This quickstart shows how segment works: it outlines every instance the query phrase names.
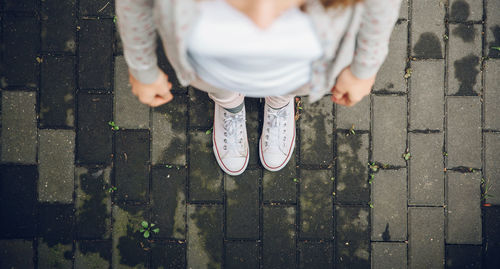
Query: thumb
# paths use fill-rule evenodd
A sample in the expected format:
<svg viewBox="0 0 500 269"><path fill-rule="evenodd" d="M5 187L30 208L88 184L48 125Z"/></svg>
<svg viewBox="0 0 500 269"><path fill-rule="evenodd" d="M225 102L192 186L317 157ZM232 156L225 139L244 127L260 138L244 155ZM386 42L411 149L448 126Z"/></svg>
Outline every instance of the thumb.
<svg viewBox="0 0 500 269"><path fill-rule="evenodd" d="M343 96L346 92L345 90L342 90L338 88L335 86L334 86L331 91L332 93L332 97L337 100L342 98Z"/></svg>

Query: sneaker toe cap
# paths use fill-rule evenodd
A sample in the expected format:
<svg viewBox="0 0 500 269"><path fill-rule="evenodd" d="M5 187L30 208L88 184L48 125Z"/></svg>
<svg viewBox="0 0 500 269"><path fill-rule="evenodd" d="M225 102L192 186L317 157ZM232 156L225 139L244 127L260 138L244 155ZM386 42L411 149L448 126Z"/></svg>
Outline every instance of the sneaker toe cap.
<svg viewBox="0 0 500 269"><path fill-rule="evenodd" d="M264 153L263 156L264 164L270 168L279 168L283 163L286 159L286 157L284 154L280 153Z"/></svg>
<svg viewBox="0 0 500 269"><path fill-rule="evenodd" d="M226 173L233 175L241 174L244 170L247 161L247 157L233 157L229 158L226 158L222 159L223 167Z"/></svg>

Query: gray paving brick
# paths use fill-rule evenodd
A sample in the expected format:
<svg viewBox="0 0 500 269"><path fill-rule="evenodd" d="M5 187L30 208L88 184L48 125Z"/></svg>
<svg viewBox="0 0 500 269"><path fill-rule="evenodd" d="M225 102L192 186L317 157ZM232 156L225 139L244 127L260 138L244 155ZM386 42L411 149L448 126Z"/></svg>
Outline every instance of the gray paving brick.
<svg viewBox="0 0 500 269"><path fill-rule="evenodd" d="M491 57L500 58L500 50L493 49L492 47L496 47L500 46L500 18L497 14L500 9L500 1L486 1L486 39L485 46L486 44L485 52L485 56Z"/></svg>
<svg viewBox="0 0 500 269"><path fill-rule="evenodd" d="M333 264L332 255L333 257L333 247L331 242L314 242L310 241L308 242L299 242L298 246L300 254L300 259L299 268L304 269L315 268L319 269L322 268L332 268Z"/></svg>
<svg viewBox="0 0 500 269"><path fill-rule="evenodd" d="M259 244L255 242L239 241L241 242L227 242L225 246L225 267L228 268L248 269L253 268L259 268Z"/></svg>
<svg viewBox="0 0 500 269"><path fill-rule="evenodd" d="M333 208L332 193L333 187L332 174L330 170L301 170L300 185L300 238L316 238L331 239L333 236Z"/></svg>
<svg viewBox="0 0 500 269"><path fill-rule="evenodd" d="M398 18L401 19L407 19L408 17L408 0L402 0L401 3L400 10Z"/></svg>
<svg viewBox="0 0 500 269"><path fill-rule="evenodd" d="M20 92L2 91L2 133L1 137L2 141L2 162L8 162L31 163L36 163L37 133L37 124L35 108L36 104L36 94L33 92Z"/></svg>
<svg viewBox="0 0 500 269"><path fill-rule="evenodd" d="M408 209L409 211L409 268L444 268L444 248L445 244L444 239L444 212L443 208L437 207L413 207Z"/></svg>
<svg viewBox="0 0 500 269"><path fill-rule="evenodd" d="M224 182L226 197L226 222L227 228L226 233L229 238L259 238L259 184L260 170L247 170L241 175L236 177L226 176Z"/></svg>
<svg viewBox="0 0 500 269"><path fill-rule="evenodd" d="M427 60L425 61L416 61L412 62L412 75L410 79L411 87L410 86L409 97L410 101L409 106L409 110L410 116L409 121L409 126L410 130L423 130L427 129L438 130L442 130L443 126L444 102L444 60Z"/></svg>
<svg viewBox="0 0 500 269"><path fill-rule="evenodd" d="M467 173L461 173L450 171L447 174L447 224L446 243L451 244L481 244L482 240L480 198L481 200L481 192L480 188L481 176L481 172Z"/></svg>
<svg viewBox="0 0 500 269"><path fill-rule="evenodd" d="M482 246L466 245L446 245L446 268L452 269L467 268L476 269L485 268L481 266L482 260Z"/></svg>
<svg viewBox="0 0 500 269"><path fill-rule="evenodd" d="M409 149L411 156L409 162L409 204L416 205L434 205L436 206L443 205L444 199L444 173L443 154L442 150L444 141L442 133L433 133L429 134L411 133L409 136Z"/></svg>
<svg viewBox="0 0 500 269"><path fill-rule="evenodd" d="M428 0L421 0L419 1L412 1L412 6L411 8L413 16L411 34L411 38L412 42L411 46L412 50L412 55L423 58L443 58L444 54L444 45L443 36L445 33L445 26L444 22L445 12L445 3L440 1Z"/></svg>
<svg viewBox="0 0 500 269"><path fill-rule="evenodd" d="M188 233L187 256L187 268L221 268L223 249L221 237L223 236L222 229L222 219L223 211L221 206L204 206L188 205Z"/></svg>
<svg viewBox="0 0 500 269"><path fill-rule="evenodd" d="M335 123L337 129L351 129L353 124L355 130L370 130L370 106L371 100L369 96L365 96L360 102L355 105L350 107L335 105Z"/></svg>
<svg viewBox="0 0 500 269"><path fill-rule="evenodd" d="M476 168L481 167L481 103L479 97L447 97L447 135L446 140L447 164L447 168L462 166Z"/></svg>
<svg viewBox="0 0 500 269"><path fill-rule="evenodd" d="M377 242L373 242L371 246L372 246L372 251L371 255L372 259L372 269L407 269L407 243L393 243Z"/></svg>
<svg viewBox="0 0 500 269"><path fill-rule="evenodd" d="M475 21L481 21L483 16L483 5L482 1L466 0L450 0L450 21L456 22Z"/></svg>
<svg viewBox="0 0 500 269"><path fill-rule="evenodd" d="M82 241L76 241L76 248L74 260L74 269L84 269L88 268L97 269L105 269L110 267L111 259L111 241Z"/></svg>
<svg viewBox="0 0 500 269"><path fill-rule="evenodd" d="M336 268L370 268L370 243L369 220L369 208L364 207L335 206L336 243L335 247L336 253Z"/></svg>
<svg viewBox="0 0 500 269"><path fill-rule="evenodd" d="M31 241L23 240L0 240L0 268L34 268L33 259L33 246Z"/></svg>
<svg viewBox="0 0 500 269"><path fill-rule="evenodd" d="M407 192L406 169L401 169L397 170L381 170L375 174L372 191L373 202L372 216L371 239L375 241L403 241L407 239L407 200L406 196Z"/></svg>
<svg viewBox="0 0 500 269"><path fill-rule="evenodd" d="M374 91L395 92L407 92L406 81L404 77L407 57L407 39L408 41L407 33L408 29L407 22L403 20L403 22L396 24L392 33L389 45L389 51L387 56L377 75L376 81L374 85Z"/></svg>
<svg viewBox="0 0 500 269"><path fill-rule="evenodd" d="M116 124L120 127L134 129L143 129L149 127L149 114L150 108L146 105L141 103L137 97L132 93L129 81L129 74L127 65L123 56L115 56L114 81L114 119Z"/></svg>
<svg viewBox="0 0 500 269"><path fill-rule="evenodd" d="M482 29L481 25L458 24L460 25L450 25L449 50L449 54L447 60L449 69L447 75L448 84L447 91L447 95L472 96L478 95L481 89L480 63L482 40L481 29Z"/></svg>
<svg viewBox="0 0 500 269"><path fill-rule="evenodd" d="M333 159L333 147L332 143L333 139L333 118L332 114L333 108L333 103L328 96L313 104L307 104L307 100L303 100L303 112L299 120L300 122L300 154L301 162L307 164L330 164ZM313 132L310 130L316 130Z"/></svg>
<svg viewBox="0 0 500 269"><path fill-rule="evenodd" d="M484 136L485 160L484 169L485 181L485 185L484 189L488 189L485 196L487 203L496 204L500 204L500 167L498 164L498 154L500 151L500 134L496 133L485 133Z"/></svg>
<svg viewBox="0 0 500 269"><path fill-rule="evenodd" d="M386 164L395 165L405 165L405 161L402 156L406 149L406 143L407 111L406 96L374 96L373 103L373 160Z"/></svg>
<svg viewBox="0 0 500 269"><path fill-rule="evenodd" d="M39 173L38 188L38 200L42 202L73 203L74 177L74 160L75 138L75 132L71 130L51 130L47 129L39 131L39 164L38 169Z"/></svg>
<svg viewBox="0 0 500 269"><path fill-rule="evenodd" d="M263 176L263 197L264 201L268 202L272 201L275 202L296 202L296 184L293 180L296 176L296 167L295 154L290 159L289 163L281 170L276 172L271 172L264 169Z"/></svg>
<svg viewBox="0 0 500 269"><path fill-rule="evenodd" d="M264 207L263 212L264 216L263 217L263 253L262 262L264 268L296 268L295 258L296 254L295 245L295 207Z"/></svg>
<svg viewBox="0 0 500 269"><path fill-rule="evenodd" d="M484 77L485 81L484 90L484 128L491 129L500 130L500 117L497 115L500 115L500 106L498 105L500 102L500 90L498 86L500 83L500 76L497 74L500 74L500 60L491 59L485 62L485 66Z"/></svg>

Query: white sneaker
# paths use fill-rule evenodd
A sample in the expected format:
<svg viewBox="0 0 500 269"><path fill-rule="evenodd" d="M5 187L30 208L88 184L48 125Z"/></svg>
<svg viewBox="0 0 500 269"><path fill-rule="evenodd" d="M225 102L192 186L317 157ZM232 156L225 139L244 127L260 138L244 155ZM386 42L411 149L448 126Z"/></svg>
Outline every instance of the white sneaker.
<svg viewBox="0 0 500 269"><path fill-rule="evenodd" d="M215 104L214 122L213 129L213 148L214 154L219 165L224 172L230 175L235 176L244 172L248 164L249 156L249 151L246 127L246 115L244 106L240 112L232 113L226 110L217 104Z"/></svg>
<svg viewBox="0 0 500 269"><path fill-rule="evenodd" d="M277 171L286 166L292 155L295 145L295 130L294 107L294 102L292 98L289 104L282 108L277 110L270 107L269 105L265 104L263 129L259 144L259 154L261 162L266 169L270 171Z"/></svg>

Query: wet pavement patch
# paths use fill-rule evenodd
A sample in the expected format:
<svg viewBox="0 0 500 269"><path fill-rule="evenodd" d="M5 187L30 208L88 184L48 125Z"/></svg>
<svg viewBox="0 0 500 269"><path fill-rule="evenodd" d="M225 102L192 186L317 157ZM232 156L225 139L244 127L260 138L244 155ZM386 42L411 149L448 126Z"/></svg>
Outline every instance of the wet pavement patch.
<svg viewBox="0 0 500 269"><path fill-rule="evenodd" d="M426 32L421 34L418 40L413 49L416 57L423 58L429 58L436 59L443 58L441 45L440 40L437 35L431 32Z"/></svg>
<svg viewBox="0 0 500 269"><path fill-rule="evenodd" d="M479 73L478 65L479 67L479 57L472 54L468 55L454 62L455 72L455 78L459 81L460 85L459 89L456 95L461 96L476 96L477 94L473 89L474 85L476 84L477 76Z"/></svg>

